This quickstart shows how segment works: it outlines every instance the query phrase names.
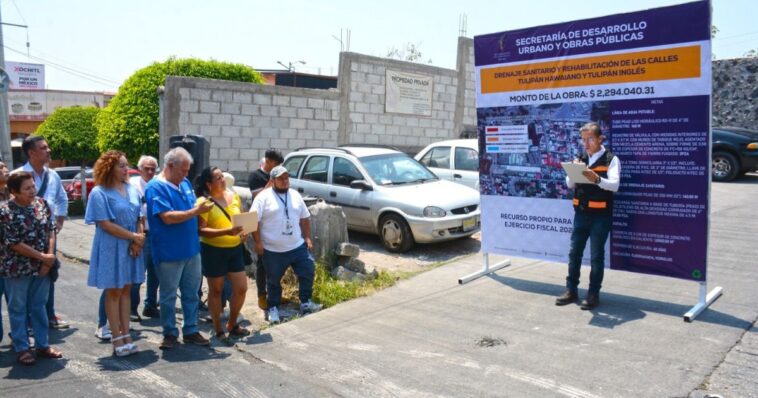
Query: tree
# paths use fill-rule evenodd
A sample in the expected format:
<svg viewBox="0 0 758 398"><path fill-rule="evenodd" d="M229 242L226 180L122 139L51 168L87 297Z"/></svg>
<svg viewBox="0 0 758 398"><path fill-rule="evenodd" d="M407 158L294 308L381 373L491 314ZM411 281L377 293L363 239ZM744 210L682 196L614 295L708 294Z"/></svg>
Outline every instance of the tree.
<svg viewBox="0 0 758 398"><path fill-rule="evenodd" d="M158 156L159 130L159 104L158 87L165 84L166 76L184 76L255 83L259 84L264 81L259 73L246 65L195 59L177 59L173 57L164 62L155 63L137 71L125 81L107 108L102 111L95 122L98 130L97 144L101 151L116 149L125 152L130 159L135 159L144 154Z"/></svg>
<svg viewBox="0 0 758 398"><path fill-rule="evenodd" d="M75 106L57 109L36 129L36 134L43 136L50 147L51 151L64 160L80 165L81 173L82 200L86 201L87 195L86 191L87 187L85 179L85 166L88 162L96 160L101 155L96 144L98 133L94 123L101 109L93 107L86 107Z"/></svg>
<svg viewBox="0 0 758 398"><path fill-rule="evenodd" d="M405 44L405 49L399 49L393 46L386 54L386 58L396 59L405 61L423 63L423 55L420 50L420 44L415 44L409 42ZM429 59L425 63L431 64L433 60Z"/></svg>
<svg viewBox="0 0 758 398"><path fill-rule="evenodd" d="M37 129L35 133L44 137L53 153L58 157L70 162L81 165L97 159L100 153L96 144L98 132L94 124L100 109L93 107L86 107L75 106L56 109Z"/></svg>

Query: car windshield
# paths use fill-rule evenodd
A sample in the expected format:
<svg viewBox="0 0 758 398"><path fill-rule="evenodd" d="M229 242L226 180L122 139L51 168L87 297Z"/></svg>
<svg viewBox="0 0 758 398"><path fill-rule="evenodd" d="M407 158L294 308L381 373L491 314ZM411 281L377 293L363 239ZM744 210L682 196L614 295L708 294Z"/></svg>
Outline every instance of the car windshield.
<svg viewBox="0 0 758 398"><path fill-rule="evenodd" d="M425 168L414 159L400 153L395 153L391 154L371 156L362 158L360 160L372 180L380 185L397 185L415 183L420 183L438 179L435 175Z"/></svg>

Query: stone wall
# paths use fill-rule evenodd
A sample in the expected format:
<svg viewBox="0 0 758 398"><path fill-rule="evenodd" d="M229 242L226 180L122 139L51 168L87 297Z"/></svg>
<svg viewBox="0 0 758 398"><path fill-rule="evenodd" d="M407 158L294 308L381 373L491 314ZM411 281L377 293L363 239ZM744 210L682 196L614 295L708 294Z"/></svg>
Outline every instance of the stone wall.
<svg viewBox="0 0 758 398"><path fill-rule="evenodd" d="M736 126L755 130L758 129L758 58L742 58L738 59L713 61L713 95L712 99L713 105L712 115L713 119L713 126Z"/></svg>

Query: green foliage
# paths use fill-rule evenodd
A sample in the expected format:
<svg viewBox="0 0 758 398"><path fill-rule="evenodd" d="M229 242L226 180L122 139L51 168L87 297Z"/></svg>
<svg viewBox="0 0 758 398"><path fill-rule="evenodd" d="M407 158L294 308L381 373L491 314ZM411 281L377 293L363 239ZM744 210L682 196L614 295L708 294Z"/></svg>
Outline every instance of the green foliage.
<svg viewBox="0 0 758 398"><path fill-rule="evenodd" d="M169 58L167 61L153 64L137 71L125 81L109 105L100 115L97 120L98 137L97 144L101 151L116 149L125 152L130 159L135 159L144 153L158 157L159 127L159 98L157 88L165 84L166 76L182 76L246 82L261 84L263 80L259 73L246 65L195 59L183 59Z"/></svg>
<svg viewBox="0 0 758 398"><path fill-rule="evenodd" d="M98 158L100 153L96 144L97 136L97 131L94 124L100 109L93 107L75 107L58 108L38 127L35 133L44 136L56 158L80 163L94 160Z"/></svg>
<svg viewBox="0 0 758 398"><path fill-rule="evenodd" d="M361 282L342 281L332 277L327 267L321 264L317 264L315 274L313 298L316 302L320 303L327 307L359 297L366 296L374 292L394 285L401 275L384 271L379 272L379 275L375 278Z"/></svg>

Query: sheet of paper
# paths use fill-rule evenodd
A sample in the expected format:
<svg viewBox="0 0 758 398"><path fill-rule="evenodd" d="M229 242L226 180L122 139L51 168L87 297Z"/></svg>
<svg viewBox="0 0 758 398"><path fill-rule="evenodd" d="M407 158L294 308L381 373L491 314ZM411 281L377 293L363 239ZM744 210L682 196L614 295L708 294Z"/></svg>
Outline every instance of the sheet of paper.
<svg viewBox="0 0 758 398"><path fill-rule="evenodd" d="M232 215L232 223L234 227L241 226L243 227L243 233L250 233L257 230L258 225L258 221L257 212L251 211Z"/></svg>
<svg viewBox="0 0 758 398"><path fill-rule="evenodd" d="M584 170L588 170L586 164L582 163L562 162L561 165L572 182L576 183L580 183L589 184L594 182L587 179L582 173Z"/></svg>

